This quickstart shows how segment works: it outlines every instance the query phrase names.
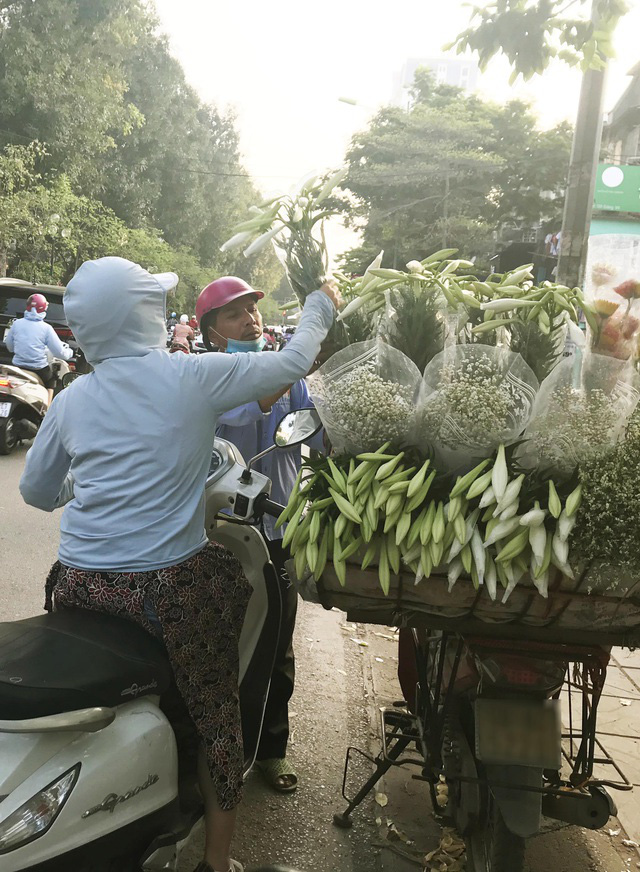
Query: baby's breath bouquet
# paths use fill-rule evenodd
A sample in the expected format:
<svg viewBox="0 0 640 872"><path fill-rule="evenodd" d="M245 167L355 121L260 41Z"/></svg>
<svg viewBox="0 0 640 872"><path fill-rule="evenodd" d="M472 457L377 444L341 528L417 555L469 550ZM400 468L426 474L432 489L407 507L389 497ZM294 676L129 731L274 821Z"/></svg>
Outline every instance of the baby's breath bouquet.
<svg viewBox="0 0 640 872"><path fill-rule="evenodd" d="M529 420L539 385L535 375L520 356L503 348L475 344L452 346L437 354L426 368L421 388L416 422L415 439L419 447L433 446L450 469L477 458L489 457L498 446L515 441L525 428Z"/></svg>
<svg viewBox="0 0 640 872"><path fill-rule="evenodd" d="M359 453L376 450L384 441L400 447L410 435L415 409L415 401L420 381L420 373L416 366L400 351L377 339L352 344L333 355L309 380L310 393L334 448L339 452Z"/></svg>
<svg viewBox="0 0 640 872"><path fill-rule="evenodd" d="M604 455L619 441L640 397L640 382L637 374L631 365L607 356L587 353L577 369L573 359L564 360L542 384L518 460L527 468L537 467L570 476L579 464Z"/></svg>
<svg viewBox="0 0 640 872"><path fill-rule="evenodd" d="M636 473L640 466L640 414L636 408L623 438L614 446L601 455L592 457L580 465L580 477L582 488L582 500L571 542L572 552L582 561L607 561L612 565L626 565L636 574L640 568L640 476Z"/></svg>

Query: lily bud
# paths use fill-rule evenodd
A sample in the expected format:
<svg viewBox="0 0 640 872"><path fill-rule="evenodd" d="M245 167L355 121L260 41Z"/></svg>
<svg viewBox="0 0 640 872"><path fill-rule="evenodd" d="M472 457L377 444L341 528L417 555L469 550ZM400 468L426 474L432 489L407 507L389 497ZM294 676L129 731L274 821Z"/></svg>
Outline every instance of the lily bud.
<svg viewBox="0 0 640 872"><path fill-rule="evenodd" d="M251 238L251 232L245 231L236 234L226 241L220 248L221 253L238 248Z"/></svg>
<svg viewBox="0 0 640 872"><path fill-rule="evenodd" d="M282 231L282 225L279 224L257 238L244 252L245 257L249 257L265 248L270 241Z"/></svg>

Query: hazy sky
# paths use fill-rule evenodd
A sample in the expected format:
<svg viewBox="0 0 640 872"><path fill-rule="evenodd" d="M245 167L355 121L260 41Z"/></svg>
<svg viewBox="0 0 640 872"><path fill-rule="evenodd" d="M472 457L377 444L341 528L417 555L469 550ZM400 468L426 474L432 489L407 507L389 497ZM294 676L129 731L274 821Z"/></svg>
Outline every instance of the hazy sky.
<svg viewBox="0 0 640 872"><path fill-rule="evenodd" d="M244 162L263 191L282 189L310 171L339 165L354 131L364 126L372 110L390 100L394 75L409 57L442 56L442 46L466 26L470 12L461 0L265 0L156 0L156 7L173 52L185 69L187 78L204 100L236 109ZM480 80L479 90L484 96L502 101L511 95L532 99L544 127L575 115L581 74L557 64L528 84L509 88L507 64L497 60ZM615 37L618 56L609 73L607 109L611 108L626 86L628 70L640 60L640 0L631 0L632 9ZM359 100L357 108L337 102L341 95Z"/></svg>

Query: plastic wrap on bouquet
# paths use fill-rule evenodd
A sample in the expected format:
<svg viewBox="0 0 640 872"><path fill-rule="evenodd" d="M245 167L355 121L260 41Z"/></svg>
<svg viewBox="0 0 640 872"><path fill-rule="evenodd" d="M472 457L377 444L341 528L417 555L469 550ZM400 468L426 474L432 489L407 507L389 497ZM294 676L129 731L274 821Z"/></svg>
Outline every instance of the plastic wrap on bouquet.
<svg viewBox="0 0 640 872"><path fill-rule="evenodd" d="M589 257L587 266L585 295L596 311L597 330L589 330L590 345L595 352L624 360L640 357L640 255L633 236L614 234L592 236L589 243Z"/></svg>
<svg viewBox="0 0 640 872"><path fill-rule="evenodd" d="M640 379L630 363L599 354L585 353L580 368L570 359L562 362L542 384L535 405L531 421L525 433L525 440L517 458L527 468L539 467L569 475L579 462L602 453L614 445L623 435L626 425L640 398Z"/></svg>
<svg viewBox="0 0 640 872"><path fill-rule="evenodd" d="M333 355L309 380L310 394L333 446L337 451L355 453L375 450L387 440L399 445L406 441L411 431L415 410L415 401L419 387L421 375L415 364L400 351L386 344L380 338L352 344Z"/></svg>
<svg viewBox="0 0 640 872"><path fill-rule="evenodd" d="M477 459L487 457L501 444L509 444L517 439L529 422L539 384L533 372L520 355L503 348L475 344L453 346L435 356L425 370L418 403L414 441L422 449L432 446L442 462L448 469L456 469L470 464Z"/></svg>

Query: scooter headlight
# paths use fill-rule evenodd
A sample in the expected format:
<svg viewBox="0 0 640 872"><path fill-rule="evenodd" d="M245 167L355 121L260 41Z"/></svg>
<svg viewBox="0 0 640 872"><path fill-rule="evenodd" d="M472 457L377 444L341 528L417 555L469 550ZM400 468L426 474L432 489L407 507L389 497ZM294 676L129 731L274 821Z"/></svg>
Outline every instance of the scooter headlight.
<svg viewBox="0 0 640 872"><path fill-rule="evenodd" d="M81 764L78 764L32 797L7 818L0 822L0 854L8 853L43 835L51 826L62 809L77 781Z"/></svg>

